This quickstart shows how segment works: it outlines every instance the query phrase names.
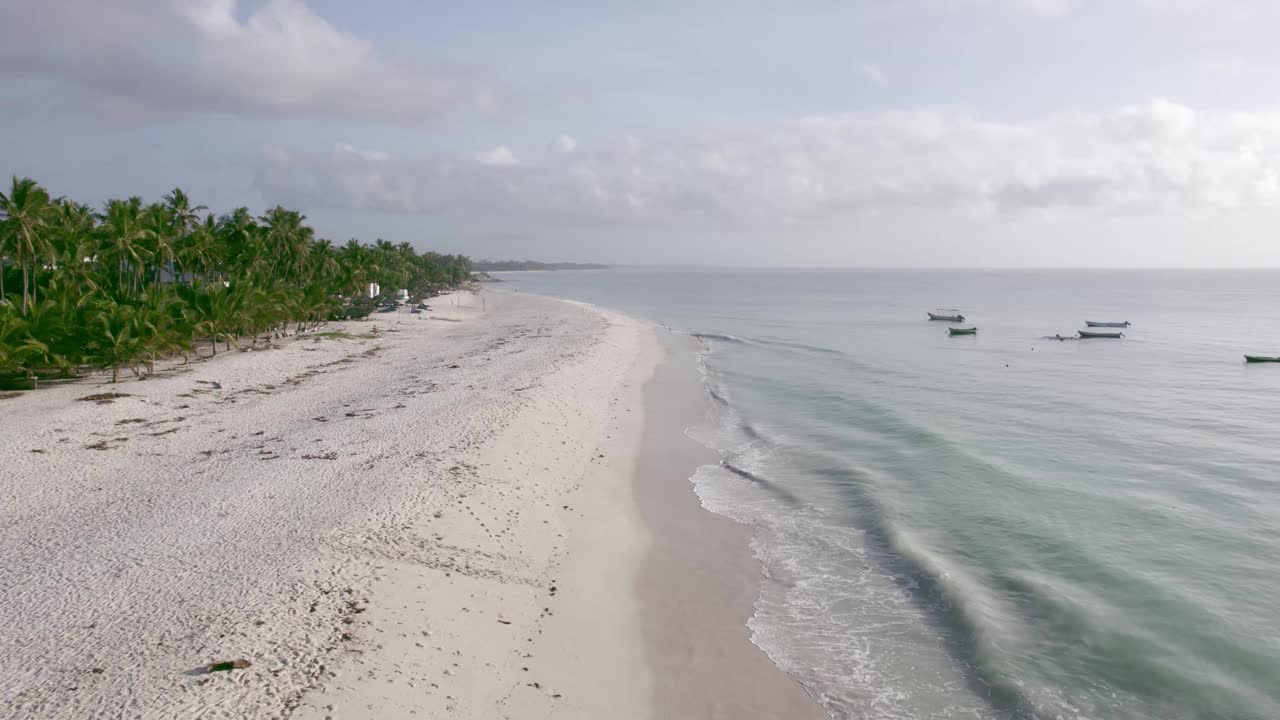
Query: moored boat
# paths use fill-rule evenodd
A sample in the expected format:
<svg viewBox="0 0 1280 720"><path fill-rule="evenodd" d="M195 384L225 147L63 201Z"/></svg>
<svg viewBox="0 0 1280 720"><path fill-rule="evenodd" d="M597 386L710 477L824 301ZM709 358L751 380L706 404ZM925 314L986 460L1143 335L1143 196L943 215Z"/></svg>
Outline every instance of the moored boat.
<svg viewBox="0 0 1280 720"><path fill-rule="evenodd" d="M963 322L965 318L958 310L950 309L940 309L935 312L929 312L928 315L931 321Z"/></svg>
<svg viewBox="0 0 1280 720"><path fill-rule="evenodd" d="M1280 363L1280 357L1268 356L1260 356L1244 355L1246 362L1251 363Z"/></svg>
<svg viewBox="0 0 1280 720"><path fill-rule="evenodd" d="M1125 328L1129 327L1132 324L1128 321L1114 322L1086 321L1086 325L1089 327Z"/></svg>
<svg viewBox="0 0 1280 720"><path fill-rule="evenodd" d="M974 327L972 328L948 328L948 332L950 336L963 335L976 335L978 329Z"/></svg>
<svg viewBox="0 0 1280 720"><path fill-rule="evenodd" d="M1098 338L1122 338L1124 335L1120 332L1098 332L1078 331L1079 336L1083 339Z"/></svg>

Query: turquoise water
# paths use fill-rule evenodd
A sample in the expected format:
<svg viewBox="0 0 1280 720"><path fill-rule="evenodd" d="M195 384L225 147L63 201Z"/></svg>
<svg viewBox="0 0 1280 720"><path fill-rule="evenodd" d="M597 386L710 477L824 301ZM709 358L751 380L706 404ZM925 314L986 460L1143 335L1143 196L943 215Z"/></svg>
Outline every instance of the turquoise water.
<svg viewBox="0 0 1280 720"><path fill-rule="evenodd" d="M1280 365L1245 365L1241 353L1280 355L1280 272L684 272L613 270L510 275L507 289L558 295L615 308L704 337L706 380L714 399L714 420L695 435L723 452L724 465L700 469L694 483L707 508L750 522L766 572L752 625L754 640L839 718L1073 718L1167 720L1280 718ZM1124 340L1051 341L1045 335L1073 334L1087 319L1132 321ZM938 306L962 308L979 334L952 338L924 312Z"/></svg>

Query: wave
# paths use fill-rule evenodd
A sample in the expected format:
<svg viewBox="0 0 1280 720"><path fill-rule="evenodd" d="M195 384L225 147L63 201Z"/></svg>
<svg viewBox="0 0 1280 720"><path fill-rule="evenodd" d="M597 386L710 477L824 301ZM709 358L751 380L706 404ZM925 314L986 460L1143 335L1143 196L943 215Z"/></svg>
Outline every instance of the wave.
<svg viewBox="0 0 1280 720"><path fill-rule="evenodd" d="M721 467L734 474L753 483L794 507L801 507L804 503L800 498L785 488L757 474L739 467L726 460L721 462Z"/></svg>
<svg viewBox="0 0 1280 720"><path fill-rule="evenodd" d="M847 357L848 353L832 348L791 341L779 340L765 340L757 340L760 344L804 351L819 354Z"/></svg>
<svg viewBox="0 0 1280 720"><path fill-rule="evenodd" d="M785 340L757 338L747 338L725 333L696 331L686 333L693 337L705 340L714 340L736 344L748 344L770 346L821 354L846 357L848 354L833 348Z"/></svg>
<svg viewBox="0 0 1280 720"><path fill-rule="evenodd" d="M1038 714L1029 695L995 666L998 654L979 610L972 605L978 601L924 549L917 546L908 533L895 524L874 491L870 476L845 466L834 465L823 468L815 461L809 469L851 496L849 500L866 511L861 528L865 531L870 559L924 615L943 640L947 656L970 672L964 673L972 693L1003 718L1014 720L1043 720L1050 716ZM809 506L799 495L756 469L758 461L779 452L779 444L745 419L729 391L703 361L703 380L709 396L720 410L717 424L730 434L719 436L715 443L706 443L722 453L720 468L762 490L793 512ZM949 439L886 408L873 409L881 431L888 431L908 446L946 452L962 452ZM705 356L716 355L708 341L772 347L787 351L833 356L855 369L866 370L865 364L836 349L782 340L749 339L721 333L690 332L708 344ZM726 508L718 511L733 517L739 514ZM756 531L767 531L767 522ZM754 524L764 518L749 518ZM748 459L751 469L742 465Z"/></svg>
<svg viewBox="0 0 1280 720"><path fill-rule="evenodd" d="M845 468L824 468L816 471L835 486L840 487L865 511L860 525L864 530L870 557L924 613L929 622L939 630L948 654L966 668L970 690L1002 716L1015 720L1045 720L1053 716L1040 713L1027 692L993 665L998 654L986 624L977 608L980 599L963 586L964 582L955 570L948 570L939 559L914 542L909 533L894 523L890 513L872 490L872 481L866 473Z"/></svg>
<svg viewBox="0 0 1280 720"><path fill-rule="evenodd" d="M745 438L746 437L749 443L754 443L765 440L760 432L751 424L740 420L737 425L737 428Z"/></svg>
<svg viewBox="0 0 1280 720"><path fill-rule="evenodd" d="M750 342L749 340L728 334L724 334L704 332L689 332L691 336L704 340L716 340L729 343L746 344Z"/></svg>

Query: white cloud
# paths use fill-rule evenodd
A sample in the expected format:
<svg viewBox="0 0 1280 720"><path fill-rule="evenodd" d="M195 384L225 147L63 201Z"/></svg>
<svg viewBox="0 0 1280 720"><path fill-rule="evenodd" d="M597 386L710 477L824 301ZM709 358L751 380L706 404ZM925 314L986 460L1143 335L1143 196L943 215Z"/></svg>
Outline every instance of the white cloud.
<svg viewBox="0 0 1280 720"><path fill-rule="evenodd" d="M990 9L1011 11L1053 19L1066 17L1083 10L1109 10L1129 8L1137 8L1159 13L1191 14L1200 13L1218 19L1240 20L1275 9L1275 0L940 0L944 7L983 7Z"/></svg>
<svg viewBox="0 0 1280 720"><path fill-rule="evenodd" d="M1073 0L1013 0L1014 6L1020 10L1034 14L1050 17L1059 17L1065 15L1073 9L1074 4Z"/></svg>
<svg viewBox="0 0 1280 720"><path fill-rule="evenodd" d="M1250 63L1242 58L1234 57L1223 57L1203 60L1197 63L1197 67L1204 73L1221 78L1237 80L1249 72L1251 68Z"/></svg>
<svg viewBox="0 0 1280 720"><path fill-rule="evenodd" d="M857 65L856 70L863 78L872 83L882 87L888 85L888 79L884 72L876 65L864 62Z"/></svg>
<svg viewBox="0 0 1280 720"><path fill-rule="evenodd" d="M575 138L566 134L561 134L557 139L555 145L560 152L571 153L577 149L578 143Z"/></svg>
<svg viewBox="0 0 1280 720"><path fill-rule="evenodd" d="M390 155L386 152L373 150L359 150L348 144L344 143L339 143L334 148L339 152L353 154L361 159L372 162L385 162L390 159Z"/></svg>
<svg viewBox="0 0 1280 720"><path fill-rule="evenodd" d="M482 152L477 155L477 161L482 165L494 167L506 167L518 165L519 161L511 150L503 144L486 151Z"/></svg>
<svg viewBox="0 0 1280 720"><path fill-rule="evenodd" d="M315 13L303 0L264 0L243 17L237 0L118 0L109 4L91 0L7 0L0 9L0 72L55 79L100 95L105 101L142 112L202 112L244 114L314 114L412 123L458 110L492 112L500 101L492 85L473 73L458 68L402 62L384 56L368 41L336 27Z"/></svg>
<svg viewBox="0 0 1280 720"><path fill-rule="evenodd" d="M269 198L302 205L418 212L454 211L579 217L629 223L664 222L694 226L789 225L838 215L901 210L947 211L964 214L1176 215L1280 203L1280 112L1248 113L1199 112L1174 102L1156 100L1103 113L1068 112L1025 123L996 122L950 111L872 112L800 118L708 130L665 139L620 138L613 146L585 147L514 165L515 155L503 145L477 158L452 157L370 159L355 149L316 154L278 151L264 159L257 184Z"/></svg>
<svg viewBox="0 0 1280 720"><path fill-rule="evenodd" d="M1272 0L1137 0L1140 5L1149 9L1165 12L1190 13L1205 11L1214 12L1225 12L1233 14L1246 11L1254 7L1266 7Z"/></svg>
<svg viewBox="0 0 1280 720"><path fill-rule="evenodd" d="M966 12L975 10L980 12L1013 13L1036 16L1053 19L1067 16L1081 4L1093 0L916 0L919 6L929 8L935 12L957 11ZM1105 0L1109 2L1122 2L1126 0ZM1127 0L1141 2L1146 0Z"/></svg>

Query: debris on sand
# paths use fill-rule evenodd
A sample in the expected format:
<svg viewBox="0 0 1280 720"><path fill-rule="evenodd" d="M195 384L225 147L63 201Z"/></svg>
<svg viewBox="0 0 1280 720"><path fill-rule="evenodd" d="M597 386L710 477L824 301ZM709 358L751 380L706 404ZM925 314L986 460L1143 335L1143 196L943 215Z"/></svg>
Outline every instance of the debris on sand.
<svg viewBox="0 0 1280 720"><path fill-rule="evenodd" d="M229 671L235 669L246 669L252 665L248 660L240 659L232 661L216 662L207 666L206 671L210 673Z"/></svg>
<svg viewBox="0 0 1280 720"><path fill-rule="evenodd" d="M99 393L86 396L76 399L79 401L87 401L102 405L103 404L110 404L119 398L130 397L127 393L108 392L110 393Z"/></svg>

